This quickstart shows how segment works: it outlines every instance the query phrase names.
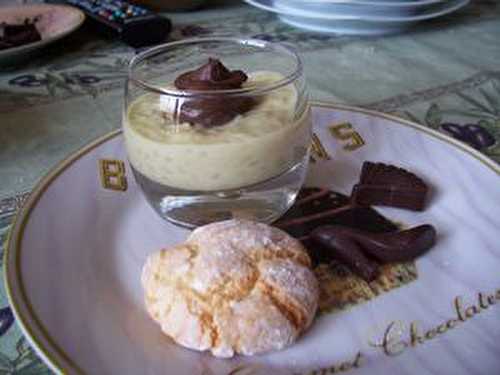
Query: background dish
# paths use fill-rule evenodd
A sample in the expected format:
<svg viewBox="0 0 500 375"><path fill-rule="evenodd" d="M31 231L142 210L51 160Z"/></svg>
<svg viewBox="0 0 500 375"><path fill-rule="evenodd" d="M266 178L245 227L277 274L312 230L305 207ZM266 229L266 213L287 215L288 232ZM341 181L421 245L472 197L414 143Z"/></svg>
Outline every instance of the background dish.
<svg viewBox="0 0 500 375"><path fill-rule="evenodd" d="M319 32L332 33L338 33L350 35L380 35L401 32L418 22L446 15L459 9L468 4L469 0L451 0L430 4L425 4L424 8L417 5L410 7L379 6L378 3L370 5L340 4L334 4L324 5L325 9L298 8L283 0L244 0L249 4L264 10L278 14L279 18L284 22L296 27Z"/></svg>
<svg viewBox="0 0 500 375"><path fill-rule="evenodd" d="M40 21L35 24L41 36L42 40L37 42L24 45L0 51L0 65L12 64L30 56L36 51L45 46L62 38L76 29L81 26L85 19L85 15L78 9L73 7L60 5L36 4L38 5L31 5L0 7L0 23L4 22L12 24L18 24L23 23L26 18L31 19L38 16Z"/></svg>

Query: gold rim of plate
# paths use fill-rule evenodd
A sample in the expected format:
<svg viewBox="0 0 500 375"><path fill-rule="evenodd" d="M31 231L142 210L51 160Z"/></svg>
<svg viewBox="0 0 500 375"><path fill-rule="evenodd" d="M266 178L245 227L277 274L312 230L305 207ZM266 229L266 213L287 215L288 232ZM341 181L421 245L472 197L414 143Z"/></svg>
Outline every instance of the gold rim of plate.
<svg viewBox="0 0 500 375"><path fill-rule="evenodd" d="M23 281L21 267L21 246L25 227L32 211L43 194L54 180L77 160L105 142L121 134L121 129L117 129L89 143L62 161L43 178L37 184L22 207L16 214L7 238L4 254L4 280L8 299L17 321L26 337L53 370L63 374L71 372L81 374L85 373L78 365L57 343L55 339L51 336L34 310L31 302L27 296ZM400 117L379 112L345 105L322 102L311 102L312 107L317 107L344 110L369 115L388 120L401 125L413 128L454 146L478 160L500 176L500 165L471 147L437 131ZM48 348L34 333L30 322L36 326L44 341L48 343ZM18 285L21 294L14 296L12 289L14 284ZM14 256L14 270L9 264L10 256ZM27 317L21 311L20 304L24 304L24 308L28 313ZM65 363L54 357L50 352L55 352Z"/></svg>

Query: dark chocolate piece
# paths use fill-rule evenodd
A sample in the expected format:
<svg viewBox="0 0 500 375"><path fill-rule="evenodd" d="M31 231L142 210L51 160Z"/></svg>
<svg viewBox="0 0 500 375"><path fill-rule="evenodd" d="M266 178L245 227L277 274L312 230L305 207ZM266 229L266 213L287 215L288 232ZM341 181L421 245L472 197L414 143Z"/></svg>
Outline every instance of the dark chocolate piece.
<svg viewBox="0 0 500 375"><path fill-rule="evenodd" d="M279 223L289 223L293 224L292 220L297 219L303 219L306 217L313 217L314 215L323 214L327 211L335 210L344 207L349 206L349 198L346 196L329 190L324 188L317 188L302 188L299 193L293 205L279 221Z"/></svg>
<svg viewBox="0 0 500 375"><path fill-rule="evenodd" d="M235 117L248 111L255 105L255 100L249 97L224 95L221 94L191 99L187 100L182 104L179 116L180 122L187 122L191 124L197 124L206 127L220 126L230 121ZM219 60L210 58L208 63L195 70L181 74L174 82L176 88L186 90L206 91L236 89L241 88L242 84L247 80L246 74L242 70L229 71Z"/></svg>
<svg viewBox="0 0 500 375"><path fill-rule="evenodd" d="M419 211L424 209L425 201L428 189L426 184L416 175L401 168L386 164L364 161L359 183L354 186L352 191L351 198L352 202L358 205L366 206L371 205L383 205L410 209Z"/></svg>
<svg viewBox="0 0 500 375"><path fill-rule="evenodd" d="M373 280L379 273L379 267L378 262L382 263L406 261L414 259L425 252L435 244L436 230L430 225L423 225L408 230L398 231L398 227L375 210L369 207L352 206L347 196L326 189L316 188L303 188L300 192L294 205L283 217L274 224L296 238L300 239L308 251L315 266L321 263L329 263L335 259L345 264L355 273L367 281ZM364 163L362 174L366 177L369 173L373 179L377 180L387 173L387 167L382 164ZM390 168L394 173L399 174L397 170Z"/></svg>
<svg viewBox="0 0 500 375"><path fill-rule="evenodd" d="M302 188L296 201L283 217L273 224L296 238L300 239L308 251L314 265L330 262L333 258L330 250L318 243L312 241L309 235L313 230L321 226L334 224L352 227L367 231L379 233L397 231L398 227L370 207L351 207L348 196L322 188Z"/></svg>
<svg viewBox="0 0 500 375"><path fill-rule="evenodd" d="M353 272L368 282L373 280L379 275L379 265L366 257L356 241L355 241L349 236L340 235L329 226L317 228L311 234L312 240L329 249L331 253L332 257L347 265Z"/></svg>
<svg viewBox="0 0 500 375"><path fill-rule="evenodd" d="M385 263L389 262L404 262L412 260L422 255L430 249L435 244L436 238L436 230L432 225L427 224L394 233L375 234L359 231L356 236L356 241L362 246L366 253Z"/></svg>
<svg viewBox="0 0 500 375"><path fill-rule="evenodd" d="M308 235L314 229L321 226L334 224L347 226L373 232L385 232L396 231L398 227L378 213L376 210L368 207L351 207L348 196L325 189L315 188L303 188L300 192L294 205L274 225L284 230L296 238L301 238Z"/></svg>
<svg viewBox="0 0 500 375"><path fill-rule="evenodd" d="M361 250L365 254L373 257L382 263L401 262L410 261L423 254L435 244L436 232L432 225L423 225L410 229L396 232L384 233L372 233L348 227L332 225L318 228L310 235L313 239L327 246L336 253L342 251L337 247L341 245L347 246L344 252L348 251L354 247L349 243L352 242L360 246Z"/></svg>

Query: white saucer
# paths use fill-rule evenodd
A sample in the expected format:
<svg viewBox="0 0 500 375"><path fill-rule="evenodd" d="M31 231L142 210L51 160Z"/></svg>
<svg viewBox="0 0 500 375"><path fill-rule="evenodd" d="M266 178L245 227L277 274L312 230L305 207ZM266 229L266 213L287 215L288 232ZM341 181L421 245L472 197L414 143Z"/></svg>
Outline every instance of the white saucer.
<svg viewBox="0 0 500 375"><path fill-rule="evenodd" d="M342 16L377 17L405 17L425 14L440 11L443 7L447 7L448 0L423 0L419 2L376 2L339 2L288 0L272 0L272 6L286 14L300 14L306 17L316 14Z"/></svg>
<svg viewBox="0 0 500 375"><path fill-rule="evenodd" d="M401 12L408 15L394 15L395 13L389 9L385 16L383 12L372 13L368 12L363 13L346 11L341 13L333 12L306 11L275 6L273 0L244 0L249 4L264 10L277 13L282 21L296 27L302 28L313 31L329 33L338 33L350 35L378 35L389 34L403 31L417 22L439 17L453 12L463 7L469 3L469 0L452 0L433 5L428 12L424 12L412 15L411 9L407 9Z"/></svg>
<svg viewBox="0 0 500 375"><path fill-rule="evenodd" d="M349 193L364 160L387 162L412 170L430 184L432 193L427 209L418 213L392 208L377 209L391 219L409 226L431 222L438 230L438 240L433 249L413 264L413 278L397 289L387 289L367 302L357 300L351 308L323 314L317 318L312 327L295 345L283 351L255 357L218 360L209 355L184 349L172 343L146 313L140 283L140 272L146 256L157 249L182 241L189 232L161 219L148 205L137 187L127 164L124 169L129 188L117 191L102 187L99 160L126 160L122 134L117 131L90 144L64 161L39 183L17 216L11 230L4 261L7 292L18 323L31 343L54 371L67 374L132 374L206 375L293 374L309 375L322 367L328 374L354 366L350 374L495 374L500 366L497 343L500 337L500 250L498 246L500 193L500 166L473 149L440 133L404 120L382 114L348 107L319 104L313 107L314 131L317 137L314 156L307 180L307 185L328 187L339 192ZM344 286L354 295L371 291L371 285L355 283ZM499 304L479 307L478 293ZM413 321L418 340L411 346L410 327ZM391 355L384 353L383 342Z"/></svg>
<svg viewBox="0 0 500 375"><path fill-rule="evenodd" d="M288 0L290 4L300 4L305 7L325 6L329 6L339 4L371 5L384 6L405 7L409 7L441 3L448 1L449 0Z"/></svg>

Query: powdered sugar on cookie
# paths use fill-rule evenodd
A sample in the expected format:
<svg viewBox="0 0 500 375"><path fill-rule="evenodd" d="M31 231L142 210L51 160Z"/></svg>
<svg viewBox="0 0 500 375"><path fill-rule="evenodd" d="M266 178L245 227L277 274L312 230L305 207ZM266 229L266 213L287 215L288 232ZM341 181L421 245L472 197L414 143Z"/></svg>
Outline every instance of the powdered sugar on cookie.
<svg viewBox="0 0 500 375"><path fill-rule="evenodd" d="M314 317L318 302L318 286L316 278L310 268L310 260L301 243L279 229L263 224L242 220L229 220L208 225L194 230L185 243L169 249L163 249L149 257L143 269L142 280L148 312L160 325L163 331L181 345L196 350L211 350L212 354L219 357L230 357L236 354L251 355L281 349L292 344L311 323Z"/></svg>

